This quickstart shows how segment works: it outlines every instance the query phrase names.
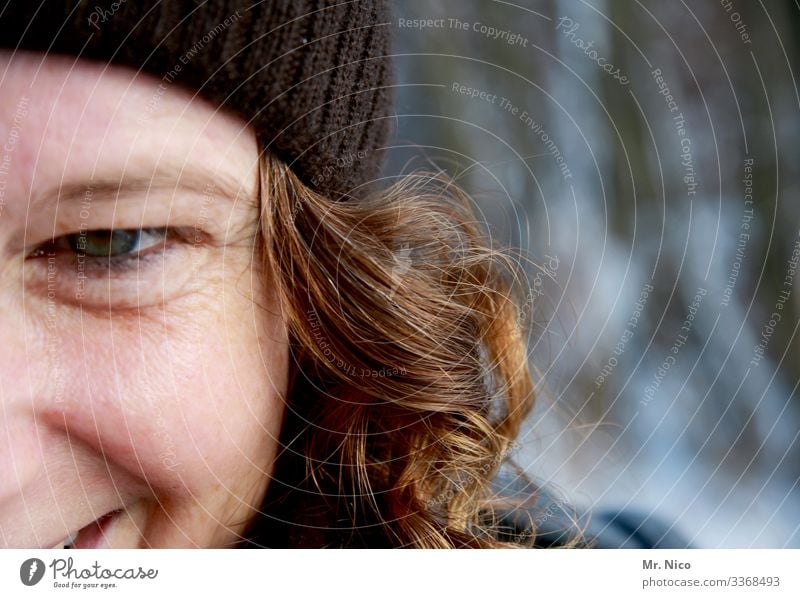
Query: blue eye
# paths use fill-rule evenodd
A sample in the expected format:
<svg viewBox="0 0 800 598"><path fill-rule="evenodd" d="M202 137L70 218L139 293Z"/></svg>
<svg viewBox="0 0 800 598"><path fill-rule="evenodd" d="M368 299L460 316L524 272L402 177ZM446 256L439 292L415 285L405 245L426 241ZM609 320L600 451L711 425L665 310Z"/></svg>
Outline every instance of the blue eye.
<svg viewBox="0 0 800 598"><path fill-rule="evenodd" d="M138 253L165 241L168 235L168 228L144 228L142 229L110 229L86 231L65 236L60 239L72 252L90 257L112 257Z"/></svg>
<svg viewBox="0 0 800 598"><path fill-rule="evenodd" d="M161 246L165 246L174 230L168 227L158 228L124 229L102 229L79 232L59 237L37 248L30 257L44 257L45 255L66 254L89 260L107 260L116 261L129 259L136 259L147 250Z"/></svg>
<svg viewBox="0 0 800 598"><path fill-rule="evenodd" d="M110 230L97 230L68 235L66 240L70 248L76 253L81 253L93 257L108 257L125 254L137 251L143 231L139 229L112 229Z"/></svg>

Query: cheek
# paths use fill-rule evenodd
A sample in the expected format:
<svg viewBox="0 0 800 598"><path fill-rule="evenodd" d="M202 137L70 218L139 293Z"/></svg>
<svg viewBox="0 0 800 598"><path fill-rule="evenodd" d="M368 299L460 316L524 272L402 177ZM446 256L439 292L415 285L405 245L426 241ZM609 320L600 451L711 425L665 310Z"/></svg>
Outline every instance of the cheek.
<svg viewBox="0 0 800 598"><path fill-rule="evenodd" d="M190 302L186 301L155 314L119 315L111 318L87 317L66 327L75 332L60 335L63 388L58 401L49 402L44 415L52 424L65 426L71 436L89 444L108 459L149 482L155 490L196 495L210 487L231 486L245 478L268 474L275 454L282 415L282 396L286 388L286 346L273 334L256 334L257 329L275 328L266 317L254 314L252 306Z"/></svg>

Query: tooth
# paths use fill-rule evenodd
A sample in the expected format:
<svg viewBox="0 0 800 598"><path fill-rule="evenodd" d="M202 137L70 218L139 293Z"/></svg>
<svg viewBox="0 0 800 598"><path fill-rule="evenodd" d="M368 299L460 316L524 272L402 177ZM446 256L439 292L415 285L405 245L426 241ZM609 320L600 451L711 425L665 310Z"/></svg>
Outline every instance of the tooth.
<svg viewBox="0 0 800 598"><path fill-rule="evenodd" d="M51 549L63 549L65 545L66 540L63 540L58 543L59 544L54 545Z"/></svg>
<svg viewBox="0 0 800 598"><path fill-rule="evenodd" d="M75 532L74 532L67 537L63 542L63 547L66 548L71 548L75 541L79 533L79 531Z"/></svg>

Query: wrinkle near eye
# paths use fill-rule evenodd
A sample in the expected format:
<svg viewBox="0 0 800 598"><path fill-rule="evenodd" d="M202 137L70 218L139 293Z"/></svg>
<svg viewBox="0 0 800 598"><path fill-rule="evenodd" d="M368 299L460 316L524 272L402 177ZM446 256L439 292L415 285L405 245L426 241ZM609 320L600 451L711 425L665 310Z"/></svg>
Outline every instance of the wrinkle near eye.
<svg viewBox="0 0 800 598"><path fill-rule="evenodd" d="M109 255L111 235L101 236L99 251L102 255L94 256L69 248L70 241L66 236L58 239L58 247L52 245L39 249L27 262L25 273L25 285L37 294L65 305L79 305L83 307L101 307L107 310L135 306L140 307L163 303L197 288L204 288L202 280L214 271L213 264L219 250L203 244L189 243L185 237L174 234L172 240L164 236L162 228L154 231L123 238L117 242L126 244L115 249L133 249L132 252Z"/></svg>

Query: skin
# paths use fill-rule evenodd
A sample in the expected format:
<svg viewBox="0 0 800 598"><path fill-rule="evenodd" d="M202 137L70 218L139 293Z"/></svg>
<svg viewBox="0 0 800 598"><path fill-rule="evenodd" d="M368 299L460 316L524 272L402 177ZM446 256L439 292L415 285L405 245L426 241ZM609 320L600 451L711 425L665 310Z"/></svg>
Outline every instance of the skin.
<svg viewBox="0 0 800 598"><path fill-rule="evenodd" d="M50 547L109 512L124 509L105 526L98 545L114 547L222 547L236 542L265 494L276 453L288 370L286 329L255 252L258 215L257 146L252 130L239 118L223 113L181 88L129 70L66 57L0 51L0 162L11 156L0 175L0 547ZM87 258L82 265L63 239L82 230L136 229L173 228L167 239L109 266L108 258Z"/></svg>

